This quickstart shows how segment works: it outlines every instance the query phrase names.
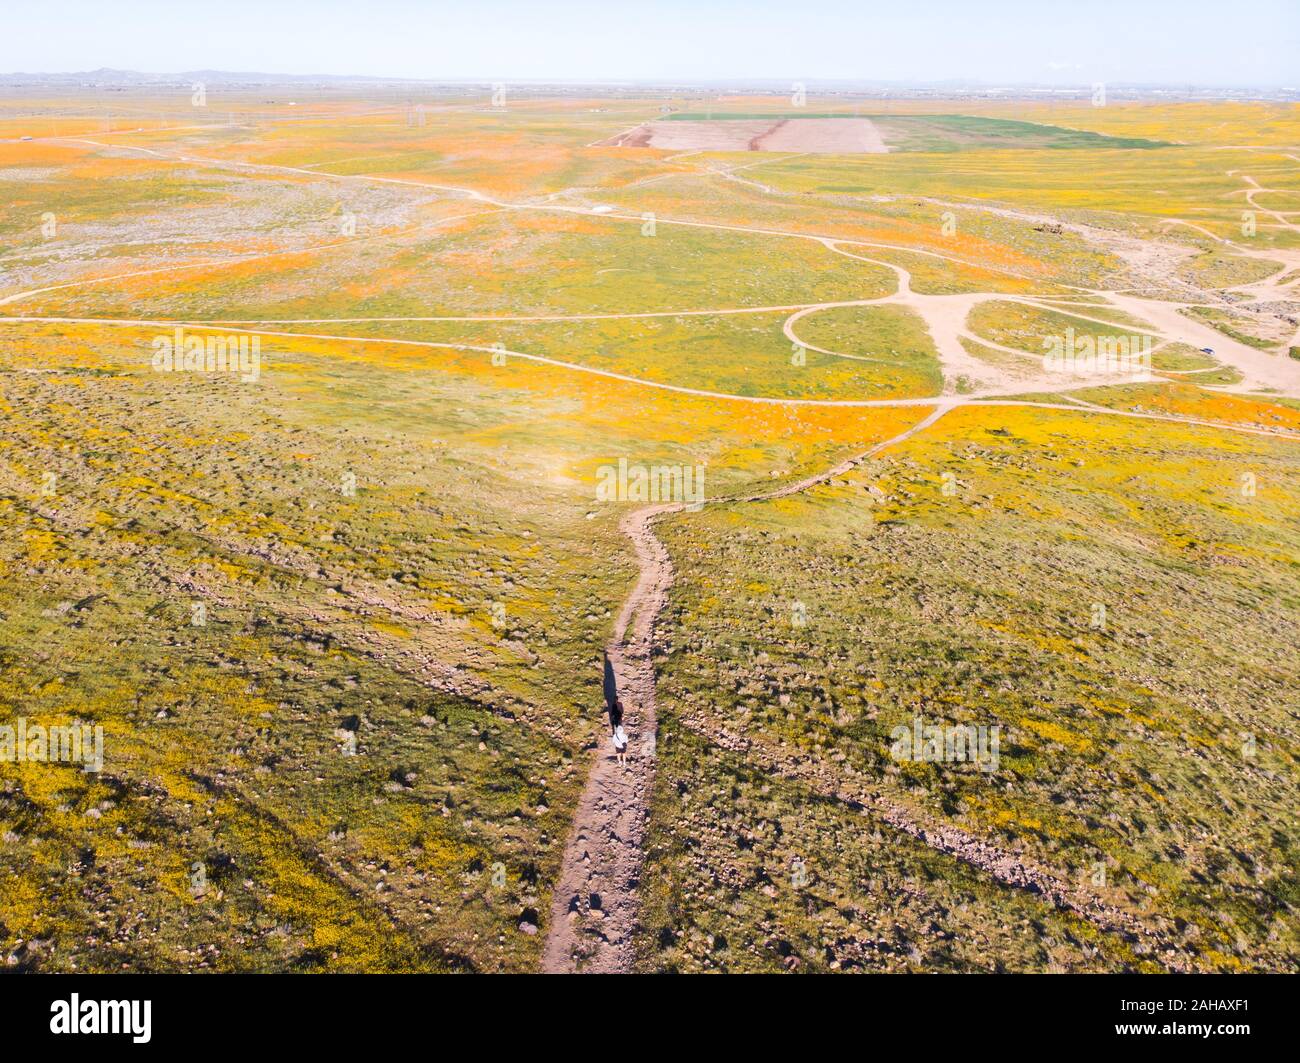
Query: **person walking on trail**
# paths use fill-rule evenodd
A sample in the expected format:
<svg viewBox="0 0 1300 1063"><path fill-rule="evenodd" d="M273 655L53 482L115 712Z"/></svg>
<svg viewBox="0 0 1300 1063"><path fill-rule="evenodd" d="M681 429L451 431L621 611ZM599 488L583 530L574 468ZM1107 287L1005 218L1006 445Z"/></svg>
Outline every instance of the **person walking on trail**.
<svg viewBox="0 0 1300 1063"><path fill-rule="evenodd" d="M611 727L611 737L617 760L620 765L626 766L626 752L628 744L628 738L622 724L623 708L618 696L617 681L612 662L607 652L603 656L604 681L603 686L605 699Z"/></svg>
<svg viewBox="0 0 1300 1063"><path fill-rule="evenodd" d="M617 762L621 765L626 766L626 754L628 743L628 738L624 728L620 720L614 727L612 734L612 741L616 755Z"/></svg>

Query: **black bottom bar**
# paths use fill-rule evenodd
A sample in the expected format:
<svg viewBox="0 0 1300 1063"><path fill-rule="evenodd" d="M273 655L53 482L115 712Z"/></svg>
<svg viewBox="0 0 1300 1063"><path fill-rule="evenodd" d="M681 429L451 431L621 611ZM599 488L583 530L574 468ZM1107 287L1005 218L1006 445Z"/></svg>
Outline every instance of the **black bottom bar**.
<svg viewBox="0 0 1300 1063"><path fill-rule="evenodd" d="M937 1046L945 1043L1012 1049L1133 1045L1138 1050L1199 1046L1219 1053L1280 1042L1294 1025L1297 982L1288 976L1025 976L625 977L458 976L154 975L53 976L21 975L1 981L8 1044L86 1049L115 1042L128 1050L277 1049L375 1050L418 1042L452 1052L459 1034L486 1050L519 1047L582 1053L625 1052L631 1039L643 1053L652 1044L670 1052L704 1040L737 1046L757 1041L763 1053L847 1038L863 1047L882 1034Z"/></svg>

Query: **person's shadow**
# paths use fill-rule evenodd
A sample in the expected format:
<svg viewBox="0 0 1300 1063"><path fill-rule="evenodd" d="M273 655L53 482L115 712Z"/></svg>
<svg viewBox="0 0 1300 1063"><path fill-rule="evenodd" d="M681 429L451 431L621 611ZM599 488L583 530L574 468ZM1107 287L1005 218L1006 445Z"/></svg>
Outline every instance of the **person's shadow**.
<svg viewBox="0 0 1300 1063"><path fill-rule="evenodd" d="M611 733L621 722L623 711L618 695L617 682L612 663L606 652L603 656L604 662L604 672L603 689Z"/></svg>

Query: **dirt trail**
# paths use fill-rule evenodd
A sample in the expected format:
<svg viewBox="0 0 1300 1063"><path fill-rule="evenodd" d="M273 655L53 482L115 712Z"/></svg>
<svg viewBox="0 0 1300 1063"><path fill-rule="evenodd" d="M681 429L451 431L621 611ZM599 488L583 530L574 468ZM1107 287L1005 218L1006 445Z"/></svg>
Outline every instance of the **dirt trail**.
<svg viewBox="0 0 1300 1063"><path fill-rule="evenodd" d="M622 973L634 970L640 880L644 863L644 841L655 772L656 708L653 645L654 622L667 602L674 572L668 551L652 530L657 518L683 510L683 504L662 504L635 510L619 524L634 545L641 574L623 605L606 651L613 667L629 733L629 765L619 767L604 732L575 816L554 897L542 968L547 973ZM931 823L880 793L856 792L850 796L836 791L829 794L934 848L983 871L1004 885L1038 894L1055 907L1073 912L1104 930L1150 944L1173 970L1185 968L1166 934L1060 878L1057 874L949 825ZM768 491L732 499L711 498L705 504L733 501L758 502L789 496L842 475L869 458L918 434L963 401L940 399L931 413L904 431L824 471ZM746 740L702 730L710 741L744 754L767 770L789 777L802 776L802 771L774 760ZM806 779L820 790L823 780Z"/></svg>
<svg viewBox="0 0 1300 1063"><path fill-rule="evenodd" d="M766 405L852 408L927 407L942 403L982 406L1015 406L1062 410L1078 413L1082 407L1076 402L1046 402L1011 398L1025 390L1023 379L1000 390L991 390L959 398L930 396L885 399L837 400L754 396L708 391L639 378L522 352L497 347L384 338L235 328L201 321L29 316L21 317L0 317L0 326L31 323L101 324L118 327L152 327L248 333L252 335L474 351L508 356L650 388L723 401ZM1092 407L1087 408L1108 415L1214 428L1218 430L1280 438L1300 438L1285 431L1175 415L1140 412L1117 407ZM3 367L5 371L38 374L64 372L60 369L21 367Z"/></svg>
<svg viewBox="0 0 1300 1063"><path fill-rule="evenodd" d="M656 724L654 678L651 648L653 622L665 603L673 572L669 554L650 528L655 517L682 509L678 503L641 508L627 515L619 525L634 545L641 574L624 604L606 649L624 711L623 722L629 736L627 766L617 764L607 730L602 728L590 774L578 805L554 896L542 967L546 973L613 973L630 971L633 967L639 881L644 858L643 842L654 775Z"/></svg>
<svg viewBox="0 0 1300 1063"><path fill-rule="evenodd" d="M680 502L641 508L627 515L619 525L635 547L640 574L619 615L606 652L613 667L629 739L627 768L617 765L606 731L602 731L588 779L578 805L555 892L542 966L546 973L619 973L633 970L640 878L644 860L643 844L654 777L656 734L655 680L652 650L654 622L666 602L674 573L668 551L652 531L655 519L684 509ZM955 404L941 401L931 413L905 431L829 469L771 491L743 497L742 501L760 501L794 494L839 475L883 449L902 442L932 424ZM712 499L707 504L736 499Z"/></svg>

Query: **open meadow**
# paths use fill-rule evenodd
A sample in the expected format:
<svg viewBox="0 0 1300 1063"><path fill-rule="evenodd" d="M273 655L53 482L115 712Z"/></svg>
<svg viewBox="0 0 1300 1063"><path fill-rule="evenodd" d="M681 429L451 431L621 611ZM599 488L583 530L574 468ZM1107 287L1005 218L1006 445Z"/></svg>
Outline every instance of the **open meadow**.
<svg viewBox="0 0 1300 1063"><path fill-rule="evenodd" d="M322 94L209 88L0 97L0 965L32 971L1285 971L1300 965L1300 106L1278 103L903 101L627 94ZM76 757L26 755L50 728L100 736ZM628 765L614 761L609 703L630 734Z"/></svg>

